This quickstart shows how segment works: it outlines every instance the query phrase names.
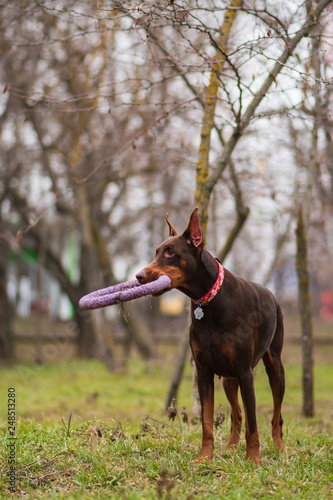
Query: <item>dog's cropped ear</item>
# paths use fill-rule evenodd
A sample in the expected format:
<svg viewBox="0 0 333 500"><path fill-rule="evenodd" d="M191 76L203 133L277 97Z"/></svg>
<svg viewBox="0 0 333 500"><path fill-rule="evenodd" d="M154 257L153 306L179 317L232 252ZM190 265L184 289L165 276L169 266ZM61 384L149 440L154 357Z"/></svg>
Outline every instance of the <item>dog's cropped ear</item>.
<svg viewBox="0 0 333 500"><path fill-rule="evenodd" d="M197 248L198 248L202 249L204 245L204 241L202 231L199 220L198 215L198 208L195 208L191 214L188 226L184 233L184 235L189 241L192 244Z"/></svg>
<svg viewBox="0 0 333 500"><path fill-rule="evenodd" d="M166 221L169 227L169 234L170 238L172 236L178 236L178 233L177 232L173 226L170 222L168 217L168 213L166 213Z"/></svg>

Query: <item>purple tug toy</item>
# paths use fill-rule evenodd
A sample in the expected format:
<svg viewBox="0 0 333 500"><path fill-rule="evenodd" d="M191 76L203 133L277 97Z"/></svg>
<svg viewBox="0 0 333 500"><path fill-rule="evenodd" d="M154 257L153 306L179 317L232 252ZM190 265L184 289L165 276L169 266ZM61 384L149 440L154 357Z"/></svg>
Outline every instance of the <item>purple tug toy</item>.
<svg viewBox="0 0 333 500"><path fill-rule="evenodd" d="M80 308L86 310L91 309L95 309L104 307L122 302L130 301L137 298L149 295L153 293L159 292L169 287L171 281L169 277L165 275L161 275L154 281L142 285L136 280L124 282L113 286L98 290L82 297L79 302Z"/></svg>

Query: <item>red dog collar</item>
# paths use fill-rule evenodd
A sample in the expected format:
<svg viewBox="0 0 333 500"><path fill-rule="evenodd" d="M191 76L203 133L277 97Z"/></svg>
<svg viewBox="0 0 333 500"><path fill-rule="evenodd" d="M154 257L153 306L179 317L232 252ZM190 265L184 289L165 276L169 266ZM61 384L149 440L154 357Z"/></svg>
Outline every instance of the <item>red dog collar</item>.
<svg viewBox="0 0 333 500"><path fill-rule="evenodd" d="M200 306L209 304L209 303L217 294L221 288L222 285L224 280L224 269L222 265L218 262L219 268L219 273L216 281L210 291L202 297L200 299L196 300L192 299L192 301Z"/></svg>

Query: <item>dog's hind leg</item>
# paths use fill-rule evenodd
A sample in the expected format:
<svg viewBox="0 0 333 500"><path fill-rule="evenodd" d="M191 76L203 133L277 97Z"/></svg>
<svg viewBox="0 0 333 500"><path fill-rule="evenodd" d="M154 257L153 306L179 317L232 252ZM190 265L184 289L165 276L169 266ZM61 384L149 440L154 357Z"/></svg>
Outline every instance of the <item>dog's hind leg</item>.
<svg viewBox="0 0 333 500"><path fill-rule="evenodd" d="M231 428L227 448L230 449L234 448L238 446L241 429L242 421L242 416L241 409L239 404L238 395L238 389L239 385L237 379L231 379L223 378L223 385L225 392L227 398L231 406Z"/></svg>
<svg viewBox="0 0 333 500"><path fill-rule="evenodd" d="M276 330L274 337L270 346L262 358L268 375L273 397L273 417L271 422L272 424L272 435L275 445L282 451L284 451L284 446L282 438L283 434L282 431L283 421L281 413L281 407L285 391L285 378L284 369L281 360L281 354L283 342L283 323L282 314L279 307L277 312L278 318Z"/></svg>
<svg viewBox="0 0 333 500"><path fill-rule="evenodd" d="M253 370L251 368L239 378L239 382L245 413L245 427L246 449L246 459L254 462L258 464L261 464L259 453L259 439L256 415L256 406L254 386L254 379Z"/></svg>

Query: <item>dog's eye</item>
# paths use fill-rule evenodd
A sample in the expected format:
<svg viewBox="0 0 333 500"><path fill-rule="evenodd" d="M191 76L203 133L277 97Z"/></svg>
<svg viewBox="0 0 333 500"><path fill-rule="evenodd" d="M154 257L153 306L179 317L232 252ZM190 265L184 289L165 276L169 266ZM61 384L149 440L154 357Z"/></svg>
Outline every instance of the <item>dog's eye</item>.
<svg viewBox="0 0 333 500"><path fill-rule="evenodd" d="M174 257L175 256L175 252L174 252L170 249L166 249L164 253L165 257L170 258Z"/></svg>

